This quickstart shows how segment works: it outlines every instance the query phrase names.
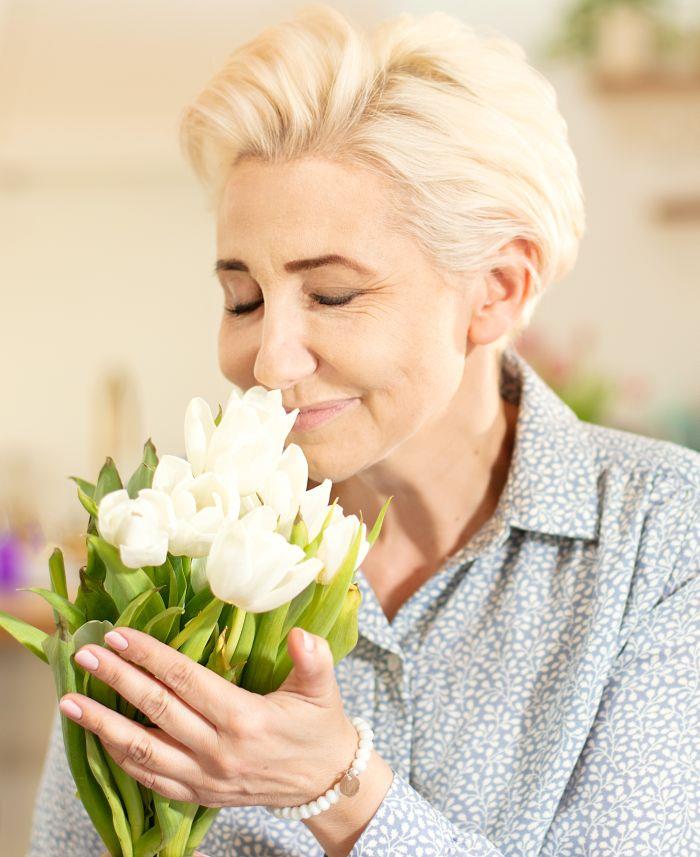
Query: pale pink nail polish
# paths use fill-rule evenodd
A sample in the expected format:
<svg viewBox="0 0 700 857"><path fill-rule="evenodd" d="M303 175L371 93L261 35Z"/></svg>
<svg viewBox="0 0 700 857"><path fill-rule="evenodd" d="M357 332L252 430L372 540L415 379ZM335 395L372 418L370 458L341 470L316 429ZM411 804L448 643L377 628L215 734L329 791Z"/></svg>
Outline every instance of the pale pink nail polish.
<svg viewBox="0 0 700 857"><path fill-rule="evenodd" d="M104 637L105 641L113 648L123 652L128 646L128 641L119 633L115 631L108 631Z"/></svg>
<svg viewBox="0 0 700 857"><path fill-rule="evenodd" d="M83 713L80 707L73 701L69 699L60 700L59 707L62 712L68 716L76 719L80 719Z"/></svg>
<svg viewBox="0 0 700 857"><path fill-rule="evenodd" d="M90 650L81 650L75 654L75 661L87 670L95 670L99 666L99 662L96 656Z"/></svg>

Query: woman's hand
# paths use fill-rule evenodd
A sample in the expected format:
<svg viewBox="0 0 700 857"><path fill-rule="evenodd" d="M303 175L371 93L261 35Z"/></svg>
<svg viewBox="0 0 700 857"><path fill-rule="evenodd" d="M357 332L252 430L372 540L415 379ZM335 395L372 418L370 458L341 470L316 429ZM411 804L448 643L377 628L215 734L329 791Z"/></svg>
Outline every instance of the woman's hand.
<svg viewBox="0 0 700 857"><path fill-rule="evenodd" d="M119 628L104 637L115 652L91 643L76 652L75 661L115 689L149 718L154 726L148 728L78 693L67 693L60 701L61 712L98 736L106 751L130 776L165 797L213 807L298 805L313 799L333 785L351 762L358 743L355 728L346 716L334 674L332 653L325 639L309 633L315 649L308 653L303 646L303 633L297 626L290 631L286 642L294 667L278 690L265 695L254 694L231 683L167 645L133 628Z"/></svg>

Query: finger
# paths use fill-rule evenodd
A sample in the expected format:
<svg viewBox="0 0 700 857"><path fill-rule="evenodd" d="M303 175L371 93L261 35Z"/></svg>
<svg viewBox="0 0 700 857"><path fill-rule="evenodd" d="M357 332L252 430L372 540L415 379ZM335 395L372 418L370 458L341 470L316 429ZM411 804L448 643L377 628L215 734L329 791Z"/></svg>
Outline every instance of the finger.
<svg viewBox="0 0 700 857"><path fill-rule="evenodd" d="M97 645L85 645L75 655L76 662L114 689L146 715L150 720L179 741L197 752L215 752L217 740L216 728L198 712L194 710L168 689L162 682L105 648Z"/></svg>
<svg viewBox="0 0 700 857"><path fill-rule="evenodd" d="M90 698L76 693L69 693L60 698L59 707L63 714L97 736L119 766L125 769L133 765L150 770L162 776L185 784L196 783L201 774L199 766L188 749L170 739L158 727L148 728L127 718Z"/></svg>
<svg viewBox="0 0 700 857"><path fill-rule="evenodd" d="M214 725L223 728L230 722L232 716L243 718L250 713L250 706L261 704L257 695L235 685L167 645L136 629L119 627L105 635L105 641L117 651L121 657L145 669L161 681L194 709L198 711ZM126 646L118 645L120 637L126 642Z"/></svg>
<svg viewBox="0 0 700 857"><path fill-rule="evenodd" d="M119 761L122 755L119 748L104 742L103 746L105 750L126 773L146 787L169 799L195 803L199 803L199 797L192 785L181 782L154 770L138 764L129 757L123 759Z"/></svg>

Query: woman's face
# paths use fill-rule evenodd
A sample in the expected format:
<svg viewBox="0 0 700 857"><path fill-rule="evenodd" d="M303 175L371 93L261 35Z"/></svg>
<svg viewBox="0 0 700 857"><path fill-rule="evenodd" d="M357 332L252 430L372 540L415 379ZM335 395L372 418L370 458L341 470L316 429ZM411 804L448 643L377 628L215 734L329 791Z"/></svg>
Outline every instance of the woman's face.
<svg viewBox="0 0 700 857"><path fill-rule="evenodd" d="M394 454L400 459L402 446L419 431L429 432L449 405L463 378L470 315L469 288L449 286L411 238L390 227L391 214L383 184L373 173L319 158L274 165L251 159L239 162L230 172L217 216L218 274L224 301L219 337L219 364L225 377L244 389L254 385L280 389L287 409L338 399L357 399L325 424L304 431L295 427L286 440L301 446L309 463L309 477L318 483L326 477L338 483ZM332 255L343 256L361 266L360 271L337 262L304 267L299 261ZM250 304L249 311L236 316L228 310ZM350 298L344 305L323 305L323 301Z"/></svg>

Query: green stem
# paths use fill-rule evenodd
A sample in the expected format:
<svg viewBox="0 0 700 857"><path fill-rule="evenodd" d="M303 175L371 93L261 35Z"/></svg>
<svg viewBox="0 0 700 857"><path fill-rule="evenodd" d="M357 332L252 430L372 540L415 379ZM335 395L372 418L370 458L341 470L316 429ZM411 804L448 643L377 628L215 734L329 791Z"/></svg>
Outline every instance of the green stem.
<svg viewBox="0 0 700 857"><path fill-rule="evenodd" d="M192 825L185 854L190 856L200 844L209 830L220 809L219 807L204 808L195 819Z"/></svg>
<svg viewBox="0 0 700 857"><path fill-rule="evenodd" d="M181 804L182 820L175 835L159 853L159 857L183 857L186 849L193 821L200 805L192 803L193 804Z"/></svg>
<svg viewBox="0 0 700 857"><path fill-rule="evenodd" d="M276 661L280 638L289 604L285 603L279 607L261 614L250 654L241 676L240 686L254 693L265 694L271 690L271 682Z"/></svg>
<svg viewBox="0 0 700 857"><path fill-rule="evenodd" d="M223 657L226 664L229 664L236 648L242 631L246 615L246 611L239 607L235 606L230 624L229 633L223 653Z"/></svg>

